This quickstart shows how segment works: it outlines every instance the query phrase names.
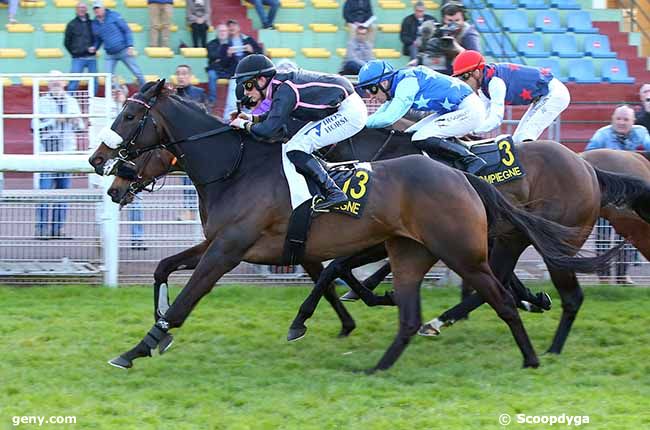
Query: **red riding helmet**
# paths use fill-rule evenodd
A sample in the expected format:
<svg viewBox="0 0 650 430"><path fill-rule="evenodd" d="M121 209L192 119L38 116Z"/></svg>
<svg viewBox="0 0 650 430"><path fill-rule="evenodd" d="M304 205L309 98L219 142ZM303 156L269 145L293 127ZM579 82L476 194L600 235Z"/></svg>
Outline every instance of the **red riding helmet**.
<svg viewBox="0 0 650 430"><path fill-rule="evenodd" d="M471 72L477 69L482 70L485 65L485 59L482 54L476 51L472 50L465 50L456 57L453 64L453 76L458 76L468 72Z"/></svg>

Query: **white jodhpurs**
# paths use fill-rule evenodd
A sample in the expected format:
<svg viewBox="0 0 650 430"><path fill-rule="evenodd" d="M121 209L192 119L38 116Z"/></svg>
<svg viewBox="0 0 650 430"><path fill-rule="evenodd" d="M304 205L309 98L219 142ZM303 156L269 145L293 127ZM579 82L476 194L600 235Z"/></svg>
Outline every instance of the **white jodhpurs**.
<svg viewBox="0 0 650 430"><path fill-rule="evenodd" d="M473 93L465 98L459 105L457 110L439 116L431 115L419 121L407 129L406 132L416 132L412 137L413 141L425 140L430 137L446 138L453 137L461 137L469 134L479 126L481 122L486 116L485 106L477 94Z"/></svg>
<svg viewBox="0 0 650 430"><path fill-rule="evenodd" d="M367 117L367 109L363 101L359 95L355 93L346 98L341 104L337 112L321 120L309 122L298 131L286 144L286 152L297 150L309 154L321 148L341 141L351 137L363 129L366 123Z"/></svg>
<svg viewBox="0 0 650 430"><path fill-rule="evenodd" d="M537 140L541 135L564 110L568 107L571 98L567 87L555 77L548 83L549 93L545 96L541 97L536 103L532 104L521 119L513 135L513 140L516 144L526 140Z"/></svg>

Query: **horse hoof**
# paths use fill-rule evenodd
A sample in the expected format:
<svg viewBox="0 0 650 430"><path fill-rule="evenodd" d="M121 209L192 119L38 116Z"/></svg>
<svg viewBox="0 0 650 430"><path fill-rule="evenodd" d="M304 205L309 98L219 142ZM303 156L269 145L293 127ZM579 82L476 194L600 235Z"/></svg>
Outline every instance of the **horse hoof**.
<svg viewBox="0 0 650 430"><path fill-rule="evenodd" d="M358 300L361 298L353 291L351 290L349 291L340 297L341 302L342 301L353 302Z"/></svg>
<svg viewBox="0 0 650 430"><path fill-rule="evenodd" d="M344 338L349 336L352 331L357 327L355 326L351 326L353 327L342 327L342 328L337 337L340 338Z"/></svg>
<svg viewBox="0 0 650 430"><path fill-rule="evenodd" d="M541 292L543 293L540 293L539 306L543 309L547 311L549 311L552 307L552 300L550 296L545 292Z"/></svg>
<svg viewBox="0 0 650 430"><path fill-rule="evenodd" d="M300 328L290 328L290 329L287 336L287 341L291 342L296 341L304 337L307 330L306 326Z"/></svg>
<svg viewBox="0 0 650 430"><path fill-rule="evenodd" d="M523 368L534 368L532 369L538 368L540 364L539 361L534 361L527 363L525 362L523 366Z"/></svg>
<svg viewBox="0 0 650 430"><path fill-rule="evenodd" d="M160 341L158 347L160 356L161 355L163 354L172 346L173 342L173 337L171 334L167 333Z"/></svg>
<svg viewBox="0 0 650 430"><path fill-rule="evenodd" d="M440 331L438 330L430 324L427 323L420 327L417 334L421 336L430 337L435 337L440 335Z"/></svg>
<svg viewBox="0 0 650 430"><path fill-rule="evenodd" d="M552 350L554 349L550 349L546 351L545 354L549 354L558 355L560 354L560 351Z"/></svg>
<svg viewBox="0 0 650 430"><path fill-rule="evenodd" d="M133 363L132 361L127 359L122 356L119 356L109 361L108 360L108 364L114 367L122 369L128 369L133 367Z"/></svg>

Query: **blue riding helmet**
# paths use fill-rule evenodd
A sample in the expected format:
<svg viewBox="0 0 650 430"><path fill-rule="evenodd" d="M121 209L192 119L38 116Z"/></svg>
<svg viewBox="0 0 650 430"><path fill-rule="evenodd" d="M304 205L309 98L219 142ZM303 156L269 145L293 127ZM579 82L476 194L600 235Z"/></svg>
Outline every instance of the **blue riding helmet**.
<svg viewBox="0 0 650 430"><path fill-rule="evenodd" d="M361 69L358 75L358 84L357 86L362 88L371 85L376 85L383 80L390 79L397 72L391 64L382 60L372 60L364 65Z"/></svg>

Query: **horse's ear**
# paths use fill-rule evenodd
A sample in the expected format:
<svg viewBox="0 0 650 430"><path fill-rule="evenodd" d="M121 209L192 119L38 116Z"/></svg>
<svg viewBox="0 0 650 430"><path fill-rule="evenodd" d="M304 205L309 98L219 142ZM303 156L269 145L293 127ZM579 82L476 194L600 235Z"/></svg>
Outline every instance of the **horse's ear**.
<svg viewBox="0 0 650 430"><path fill-rule="evenodd" d="M162 78L164 79L158 80L158 81L154 88L153 95L154 96L158 96L162 90L165 86L166 79Z"/></svg>

